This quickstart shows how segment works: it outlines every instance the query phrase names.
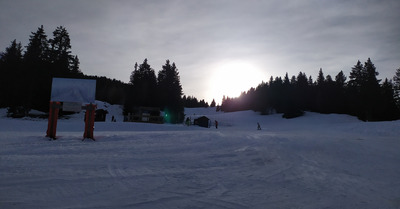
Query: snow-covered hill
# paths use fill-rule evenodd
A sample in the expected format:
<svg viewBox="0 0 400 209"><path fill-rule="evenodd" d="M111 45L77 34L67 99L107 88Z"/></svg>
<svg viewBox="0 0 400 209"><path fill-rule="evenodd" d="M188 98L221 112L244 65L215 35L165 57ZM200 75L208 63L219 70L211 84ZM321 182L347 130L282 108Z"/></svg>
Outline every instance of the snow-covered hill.
<svg viewBox="0 0 400 209"><path fill-rule="evenodd" d="M57 140L51 141L44 137L47 127L47 119L6 119L4 109L0 110L0 208L400 208L400 203L400 121L364 123L351 116L334 114L325 115L307 112L303 117L287 120L278 114L265 116L249 111L230 113L217 112L211 108L193 108L185 110L186 116L193 118L204 115L219 122L219 129L166 124L123 123L121 107L98 102L98 106L109 111L106 122L95 122L95 142L90 140L81 141L84 127L83 112L58 121ZM117 122L110 122L111 115L116 116ZM257 122L261 124L262 130L257 131Z"/></svg>

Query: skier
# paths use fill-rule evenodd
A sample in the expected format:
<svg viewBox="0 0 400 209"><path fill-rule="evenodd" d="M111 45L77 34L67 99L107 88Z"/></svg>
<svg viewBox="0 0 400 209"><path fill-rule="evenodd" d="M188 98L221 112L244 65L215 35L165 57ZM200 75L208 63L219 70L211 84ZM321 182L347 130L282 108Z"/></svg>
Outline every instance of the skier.
<svg viewBox="0 0 400 209"><path fill-rule="evenodd" d="M219 121L215 120L215 126L217 130L218 128L218 122Z"/></svg>
<svg viewBox="0 0 400 209"><path fill-rule="evenodd" d="M261 127L258 121L257 123L257 130L261 130Z"/></svg>

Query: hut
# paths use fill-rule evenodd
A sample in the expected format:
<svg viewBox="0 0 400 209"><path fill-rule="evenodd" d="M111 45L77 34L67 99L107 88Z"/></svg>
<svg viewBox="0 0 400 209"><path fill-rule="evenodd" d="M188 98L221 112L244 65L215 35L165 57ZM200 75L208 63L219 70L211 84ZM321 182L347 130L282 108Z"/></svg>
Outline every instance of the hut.
<svg viewBox="0 0 400 209"><path fill-rule="evenodd" d="M210 126L210 119L204 116L202 116L196 119L194 119L194 125L197 125L202 127L209 128Z"/></svg>
<svg viewBox="0 0 400 209"><path fill-rule="evenodd" d="M97 109L95 112L95 121L100 122L104 122L106 120L106 116L108 113L108 111L103 109Z"/></svg>

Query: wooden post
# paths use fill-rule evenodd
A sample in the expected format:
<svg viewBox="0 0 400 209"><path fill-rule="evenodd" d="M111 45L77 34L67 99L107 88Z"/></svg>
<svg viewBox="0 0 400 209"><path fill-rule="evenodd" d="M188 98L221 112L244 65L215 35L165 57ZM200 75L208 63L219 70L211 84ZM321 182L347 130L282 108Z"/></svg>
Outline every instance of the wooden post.
<svg viewBox="0 0 400 209"><path fill-rule="evenodd" d="M85 108L86 109L85 118L85 129L82 142L85 138L91 138L89 139L95 140L93 134L94 124L95 114L95 110L97 106L94 104L87 104Z"/></svg>
<svg viewBox="0 0 400 209"><path fill-rule="evenodd" d="M60 102L56 102L50 101L50 105L48 123L48 128L46 133L46 137L50 137L52 139L56 139L56 134L57 122L59 110L60 106L61 108L61 104Z"/></svg>

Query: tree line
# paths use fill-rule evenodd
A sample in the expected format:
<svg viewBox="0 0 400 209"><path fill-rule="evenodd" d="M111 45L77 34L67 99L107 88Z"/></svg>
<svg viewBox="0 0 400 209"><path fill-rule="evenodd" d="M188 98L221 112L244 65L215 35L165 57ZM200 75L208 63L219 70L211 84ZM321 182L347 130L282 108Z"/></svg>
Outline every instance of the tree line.
<svg viewBox="0 0 400 209"><path fill-rule="evenodd" d="M71 45L69 35L66 29L61 26L56 28L53 33L53 38L47 38L43 25L30 35L29 44L25 47L27 51L24 51L22 45L15 40L1 53L0 62L0 107L9 107L12 109L18 107L22 107L26 110L33 109L44 111L48 111L48 104L50 96L52 77L82 77L83 75L79 68L79 59L77 55L71 55Z"/></svg>
<svg viewBox="0 0 400 209"><path fill-rule="evenodd" d="M31 33L28 45L24 47L14 39L0 56L0 108L8 107L10 111L20 106L25 110L34 109L47 112L50 98L52 77L91 79L96 79L96 99L110 103L123 105L125 114L133 112L135 107L144 106L157 107L169 113L171 122L179 122L183 120L183 107L200 107L217 106L214 99L210 105L203 100L199 100L192 96L184 96L176 64L167 60L157 74L146 58L141 65L134 64L129 83L103 77L86 75L82 73L78 56L71 53L71 42L68 31L62 26L57 27L53 32L53 37L48 38L42 25L37 31ZM338 113L354 115L365 121L386 120L400 119L400 68L396 70L393 80L386 79L382 82L375 77L379 74L369 58L364 64L358 61L350 71L349 81L341 70L334 78L329 75L325 76L321 68L315 82L303 72L289 78L288 73L283 77L271 77L269 82L264 82L235 98L224 97L221 105L216 109L224 111L253 110L267 114L273 112L284 113L284 117L290 118L302 115L306 111L311 111L323 113Z"/></svg>
<svg viewBox="0 0 400 209"><path fill-rule="evenodd" d="M80 69L80 62L78 56L71 53L71 41L67 29L61 25L54 30L52 39L47 37L43 25L35 32L31 32L28 45L23 48L20 42L13 40L10 46L0 53L0 108L8 107L11 112L18 107L28 111L33 108L47 113L49 106L52 77L91 79L96 79L96 99L113 104L119 104L124 105L124 112L127 113L132 110L132 106L144 106L159 107L162 109L168 109L171 113L172 121L177 121L182 120L177 115L183 115L183 108L185 105L198 106L203 106L204 104L193 97L195 102L187 97L182 97L183 93L178 71L175 64L167 61L156 77L154 71L147 62L147 58L139 67L136 63L128 84L121 81L104 77L85 75Z"/></svg>
<svg viewBox="0 0 400 209"><path fill-rule="evenodd" d="M269 82L260 84L256 87L242 93L239 97L235 98L223 97L221 108L222 111L252 110L261 112L263 114L268 114L272 112L283 113L283 117L287 118L291 118L303 115L305 111L311 111L321 113L332 113L347 114L356 116L360 119L366 121L396 120L400 118L400 68L396 70L396 74L392 80L385 79L382 83L376 76L379 74L376 70L376 68L369 57L363 65L359 60L350 72L349 81L341 70L334 78L329 75L325 76L321 68L316 81L314 82L311 76L307 77L305 73L301 72L296 76L289 77L287 73L284 77L270 78Z"/></svg>

